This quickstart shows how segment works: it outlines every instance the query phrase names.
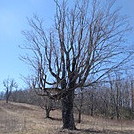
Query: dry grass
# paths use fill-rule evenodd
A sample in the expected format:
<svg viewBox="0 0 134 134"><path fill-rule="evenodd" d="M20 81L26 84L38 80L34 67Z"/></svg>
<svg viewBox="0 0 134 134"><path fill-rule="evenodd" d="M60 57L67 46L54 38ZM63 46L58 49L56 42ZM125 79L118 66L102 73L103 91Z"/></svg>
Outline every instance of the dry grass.
<svg viewBox="0 0 134 134"><path fill-rule="evenodd" d="M42 117L44 117L44 111L38 107L36 106L26 104L18 103L14 103L10 102L9 104L5 104L7 103L1 101L0 104L0 134L134 134L134 122L132 121L119 121L113 120L113 121L105 119L99 118L95 118L88 116L83 115L82 120L83 120L81 124L76 123L78 130L75 131L61 130L62 125L61 118L61 112L59 111L52 111L51 116L54 118L50 119L46 119Z"/></svg>

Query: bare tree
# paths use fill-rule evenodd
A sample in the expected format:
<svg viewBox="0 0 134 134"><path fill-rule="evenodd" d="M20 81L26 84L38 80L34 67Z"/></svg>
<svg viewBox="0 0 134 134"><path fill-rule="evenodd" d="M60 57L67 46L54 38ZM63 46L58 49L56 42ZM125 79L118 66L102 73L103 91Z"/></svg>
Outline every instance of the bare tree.
<svg viewBox="0 0 134 134"><path fill-rule="evenodd" d="M131 89L131 99L132 109L132 113L134 110L134 83L133 79L129 82L131 82L131 87L130 85Z"/></svg>
<svg viewBox="0 0 134 134"><path fill-rule="evenodd" d="M13 88L17 88L18 87L16 81L15 83L14 79L7 78L7 79L3 81L3 85L4 85L6 91L5 95L6 99L6 103L8 103L10 95L11 95Z"/></svg>
<svg viewBox="0 0 134 134"><path fill-rule="evenodd" d="M84 101L83 103L84 99L84 95L83 88L80 88L77 95L76 94L74 105L76 108L78 112L78 123L81 123L81 120L82 112L83 105Z"/></svg>
<svg viewBox="0 0 134 134"><path fill-rule="evenodd" d="M45 110L45 116L46 118L50 118L50 112L55 109L54 108L53 100L48 97L44 96L46 97L41 97L41 102L39 102L39 106L43 109Z"/></svg>
<svg viewBox="0 0 134 134"><path fill-rule="evenodd" d="M3 100L4 98L4 92L0 92L0 100Z"/></svg>
<svg viewBox="0 0 134 134"><path fill-rule="evenodd" d="M44 96L48 96L52 99L62 99L62 114L63 128L70 129L76 129L75 125L73 111L74 96L74 92L77 88L90 86L99 81L100 80L104 79L106 74L111 72L121 66L127 60L130 55L125 55L122 48L124 39L124 35L128 29L128 23L124 18L119 16L119 9L115 10L112 8L114 4L115 0L102 2L98 0L84 0L76 1L72 8L68 3L69 1L64 0L60 3L58 0L54 0L56 5L56 12L54 18L54 24L49 33L47 33L43 25L43 20L36 16L32 19L28 19L31 30L29 31L24 31L24 34L28 42L23 48L27 49L29 54L22 57L22 60L29 64L33 67L35 73L32 83L33 88L40 90L38 94ZM50 89L55 89L58 91L54 94L50 93ZM119 54L122 58L119 58Z"/></svg>

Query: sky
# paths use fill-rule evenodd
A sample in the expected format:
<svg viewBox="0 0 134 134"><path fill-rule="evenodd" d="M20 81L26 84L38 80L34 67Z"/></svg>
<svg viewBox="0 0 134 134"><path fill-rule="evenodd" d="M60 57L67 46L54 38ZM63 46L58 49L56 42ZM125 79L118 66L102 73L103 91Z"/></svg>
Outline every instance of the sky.
<svg viewBox="0 0 134 134"><path fill-rule="evenodd" d="M54 9L54 4L53 0L0 0L0 91L2 91L4 87L2 83L4 79L7 79L8 77L12 78L16 79L15 80L18 84L19 88L25 88L25 84L22 79L22 75L27 76L28 75L30 70L29 69L27 65L19 59L19 55L23 55L22 51L19 47L19 45L23 45L24 43L24 37L21 32L24 30L29 29L26 17L30 18L35 14L44 19L45 23L44 24L49 27L53 19ZM134 27L134 0L117 0L117 6L122 7L121 12L121 14L126 15L129 17L129 21L131 26ZM134 40L133 38L134 34L134 33L132 30L128 37L129 44L133 44Z"/></svg>

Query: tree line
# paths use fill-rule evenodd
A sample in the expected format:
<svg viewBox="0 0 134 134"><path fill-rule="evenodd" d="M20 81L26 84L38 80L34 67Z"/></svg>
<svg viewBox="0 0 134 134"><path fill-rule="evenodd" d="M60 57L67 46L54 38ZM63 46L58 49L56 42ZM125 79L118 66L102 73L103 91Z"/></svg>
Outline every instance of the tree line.
<svg viewBox="0 0 134 134"><path fill-rule="evenodd" d="M82 92L74 99L76 99L75 104L76 102L76 107L78 110L78 114L82 114L82 113L93 116L99 116L108 118L113 119L134 119L134 84L133 86L134 80L132 79L125 79L118 78L114 79L113 79L105 83L100 84L100 83L92 87L84 89L84 92ZM80 121L80 117L79 115L79 119Z"/></svg>
<svg viewBox="0 0 134 134"><path fill-rule="evenodd" d="M112 119L134 119L134 79L130 78L123 78L120 76L115 75L117 76L116 77L111 79L109 75L109 80L106 82L96 84L92 86L86 88L78 89L75 93L74 106L74 110L78 115L78 122L80 123L82 119L81 120L81 115L84 114L92 116L99 116ZM11 93L9 100L15 102L26 103L35 105L39 106L44 109L45 113L44 117L49 118L51 117L50 112L57 109L61 110L62 106L60 100L53 100L48 97L40 96L32 89L27 89L23 90L16 90ZM3 93L0 94L0 99L6 99L6 91L5 94Z"/></svg>

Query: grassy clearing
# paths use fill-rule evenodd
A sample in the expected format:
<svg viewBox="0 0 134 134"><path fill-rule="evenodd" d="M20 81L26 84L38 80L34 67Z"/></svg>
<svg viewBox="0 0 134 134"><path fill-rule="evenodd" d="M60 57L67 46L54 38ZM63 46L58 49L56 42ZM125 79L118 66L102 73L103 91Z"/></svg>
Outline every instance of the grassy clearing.
<svg viewBox="0 0 134 134"><path fill-rule="evenodd" d="M54 117L51 119L47 119L43 118L44 116L44 111L40 108L36 106L20 103L14 103L10 102L9 104L5 104L7 103L1 101L0 104L0 134L134 134L134 122L132 121L126 121L124 120L120 121L112 120L112 121L107 119L97 118L83 115L82 118L82 123L80 124L76 123L78 130L74 131L63 130L61 129L62 125L61 118L61 112L56 110L51 112L51 117ZM77 118L77 115L74 116Z"/></svg>

